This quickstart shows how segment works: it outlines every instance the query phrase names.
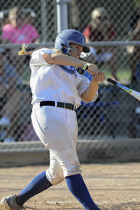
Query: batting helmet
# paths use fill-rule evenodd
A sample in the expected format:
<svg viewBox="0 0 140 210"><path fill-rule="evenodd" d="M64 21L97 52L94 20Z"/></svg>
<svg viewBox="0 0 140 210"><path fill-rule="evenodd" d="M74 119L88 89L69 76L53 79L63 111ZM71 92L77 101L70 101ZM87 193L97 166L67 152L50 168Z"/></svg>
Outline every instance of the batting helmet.
<svg viewBox="0 0 140 210"><path fill-rule="evenodd" d="M76 30L72 29L65 29L67 30L63 30L61 33L57 35L55 42L55 46L54 46L55 48L60 50L61 51L65 54L70 54L71 48L70 44L73 43L78 45L83 46L83 52L84 52L88 53L90 50L90 48L84 44L86 43L85 37L82 33Z"/></svg>

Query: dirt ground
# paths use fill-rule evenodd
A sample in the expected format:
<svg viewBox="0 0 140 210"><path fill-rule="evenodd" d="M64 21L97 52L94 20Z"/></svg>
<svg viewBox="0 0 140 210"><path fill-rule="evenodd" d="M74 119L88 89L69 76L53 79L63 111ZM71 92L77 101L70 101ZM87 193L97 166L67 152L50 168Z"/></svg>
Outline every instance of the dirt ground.
<svg viewBox="0 0 140 210"><path fill-rule="evenodd" d="M119 164L85 164L81 165L83 172L83 177L93 199L98 205L102 210L140 210L140 163L128 163L124 164ZM25 203L26 210L46 210L53 209L57 210L70 209L84 209L81 205L73 196L69 191L65 182L65 181L58 185L59 186L54 186L47 190L37 195ZM0 168L0 200L4 196L15 194L22 190L32 179L35 176L48 168L48 166L27 166L29 167L9 168ZM3 206L0 202L0 210L4 210Z"/></svg>

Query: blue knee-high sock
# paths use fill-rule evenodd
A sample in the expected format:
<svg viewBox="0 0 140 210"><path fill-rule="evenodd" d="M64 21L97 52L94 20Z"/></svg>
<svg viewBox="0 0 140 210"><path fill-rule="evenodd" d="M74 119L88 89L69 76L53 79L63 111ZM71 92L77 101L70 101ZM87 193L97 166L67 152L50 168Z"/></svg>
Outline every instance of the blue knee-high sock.
<svg viewBox="0 0 140 210"><path fill-rule="evenodd" d="M82 174L76 174L78 175L74 175L66 177L66 182L68 187L70 191L75 197L83 206L86 210L101 210L96 205L92 199L86 186L81 175Z"/></svg>
<svg viewBox="0 0 140 210"><path fill-rule="evenodd" d="M53 185L47 180L46 175L46 171L45 171L41 173L34 178L18 195L16 195L16 200L17 204L21 206L29 199L35 195L47 189Z"/></svg>

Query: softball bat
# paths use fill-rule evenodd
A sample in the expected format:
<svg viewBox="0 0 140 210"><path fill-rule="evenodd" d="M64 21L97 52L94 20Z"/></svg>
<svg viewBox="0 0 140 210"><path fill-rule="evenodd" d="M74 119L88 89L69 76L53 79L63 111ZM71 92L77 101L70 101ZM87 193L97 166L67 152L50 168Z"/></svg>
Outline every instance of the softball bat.
<svg viewBox="0 0 140 210"><path fill-rule="evenodd" d="M112 84L117 86L131 95L140 101L140 93L134 90L124 86L120 84L114 80L112 80L112 79L107 77L104 75L105 80L109 82L109 83L113 83Z"/></svg>

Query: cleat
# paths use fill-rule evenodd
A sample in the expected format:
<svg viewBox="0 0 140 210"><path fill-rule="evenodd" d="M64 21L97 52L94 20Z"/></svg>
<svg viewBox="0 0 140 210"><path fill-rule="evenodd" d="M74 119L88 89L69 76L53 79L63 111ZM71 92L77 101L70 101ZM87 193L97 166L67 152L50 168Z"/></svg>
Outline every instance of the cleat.
<svg viewBox="0 0 140 210"><path fill-rule="evenodd" d="M3 197L1 203L3 203L4 207L8 210L24 210L26 209L22 206L19 206L16 202L16 195L10 195L12 196Z"/></svg>

